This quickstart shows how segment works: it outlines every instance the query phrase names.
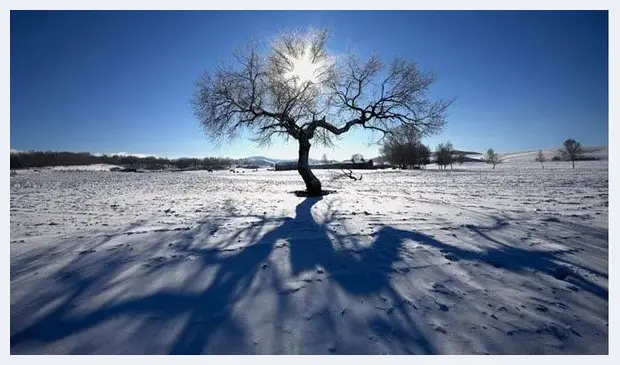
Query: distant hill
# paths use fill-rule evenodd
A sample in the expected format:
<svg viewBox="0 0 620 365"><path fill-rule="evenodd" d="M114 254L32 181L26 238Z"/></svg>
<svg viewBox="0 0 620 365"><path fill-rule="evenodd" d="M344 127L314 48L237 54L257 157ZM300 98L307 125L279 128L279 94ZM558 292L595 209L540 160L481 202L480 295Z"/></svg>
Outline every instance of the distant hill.
<svg viewBox="0 0 620 365"><path fill-rule="evenodd" d="M479 152L467 151L454 150L453 152L456 154L465 154L467 156L472 156L481 155L483 154Z"/></svg>
<svg viewBox="0 0 620 365"><path fill-rule="evenodd" d="M499 153L504 163L527 163L535 161L539 150L532 150L513 152ZM587 159L608 160L608 146L584 146L582 149L582 154L581 158ZM480 152L454 150L455 154L463 153L466 157L467 162L485 161L484 153ZM542 149L544 155L547 160L551 160L556 156L560 156L560 147L550 148ZM387 162L386 158L382 156L378 156L372 159L377 163ZM434 152L431 153L434 157Z"/></svg>
<svg viewBox="0 0 620 365"><path fill-rule="evenodd" d="M248 163L260 166L271 166L276 164L277 163L283 161L278 159L274 159L262 156L253 156L243 159L249 162Z"/></svg>
<svg viewBox="0 0 620 365"><path fill-rule="evenodd" d="M533 150L517 152L499 153L502 158L503 162L512 163L521 163L534 161L537 156L539 149ZM608 146L590 146L586 147L582 147L582 158L591 159L608 160ZM550 160L556 156L560 156L559 147L557 148L552 148L542 149L544 157L548 160Z"/></svg>

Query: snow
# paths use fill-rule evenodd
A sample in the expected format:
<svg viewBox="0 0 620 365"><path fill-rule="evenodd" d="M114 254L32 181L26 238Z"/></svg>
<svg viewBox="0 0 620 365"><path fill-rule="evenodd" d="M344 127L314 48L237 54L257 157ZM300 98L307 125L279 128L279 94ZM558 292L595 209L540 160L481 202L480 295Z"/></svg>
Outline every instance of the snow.
<svg viewBox="0 0 620 365"><path fill-rule="evenodd" d="M483 354L608 354L608 170L606 161L579 162L573 171L569 163L547 163L555 167L543 170L534 161L499 165L493 170L488 164L465 164L452 171L356 171L364 175L362 182L343 179L330 181L330 171L316 170L326 188L338 191L322 198L300 198L288 192L304 188L296 171L203 172L113 173L106 171L62 171L47 169L11 177L11 353L16 354Z"/></svg>
<svg viewBox="0 0 620 365"><path fill-rule="evenodd" d="M42 170L65 171L110 171L111 169L116 167L119 168L119 166L107 164L92 164L90 165L79 165L59 166L55 166L38 168L34 168L23 170L13 170L19 174L33 172L38 172Z"/></svg>
<svg viewBox="0 0 620 365"><path fill-rule="evenodd" d="M57 171L109 171L113 168L120 168L119 166L107 164L90 164L92 165L60 166L56 166L49 168Z"/></svg>

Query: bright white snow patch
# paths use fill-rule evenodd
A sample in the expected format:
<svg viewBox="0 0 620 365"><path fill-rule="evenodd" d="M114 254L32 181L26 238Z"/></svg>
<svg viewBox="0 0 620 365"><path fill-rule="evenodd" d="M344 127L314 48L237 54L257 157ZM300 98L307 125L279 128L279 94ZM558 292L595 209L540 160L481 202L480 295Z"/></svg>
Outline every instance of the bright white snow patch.
<svg viewBox="0 0 620 365"><path fill-rule="evenodd" d="M119 152L117 153L113 153L109 155L114 156L130 157L128 156L142 158L150 157L154 157L153 155L147 154L136 154L124 152Z"/></svg>
<svg viewBox="0 0 620 365"><path fill-rule="evenodd" d="M109 171L113 168L120 168L119 166L107 164L92 164L90 165L80 165L60 166L56 166L47 168L45 169L49 169L59 171Z"/></svg>

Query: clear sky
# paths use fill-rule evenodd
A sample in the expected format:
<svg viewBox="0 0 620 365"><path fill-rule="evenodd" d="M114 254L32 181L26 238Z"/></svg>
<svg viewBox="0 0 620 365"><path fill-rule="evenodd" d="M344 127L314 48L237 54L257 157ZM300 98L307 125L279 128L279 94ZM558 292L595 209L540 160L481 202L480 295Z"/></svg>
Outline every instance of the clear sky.
<svg viewBox="0 0 620 365"><path fill-rule="evenodd" d="M438 79L432 93L438 97L458 97L450 110L447 127L440 135L424 141L432 146L449 139L457 149L483 151L490 148L503 152L555 147L569 136L590 145L608 145L608 12L582 11L477 11L388 11L356 12L346 11L218 12L212 11L166 12L21 12L11 11L11 102L10 141L12 149L83 151L98 153L123 152L171 157L190 156L222 156L239 157L261 155L277 158L295 158L297 147L277 142L269 148L260 148L246 140L216 148L208 141L191 113L189 102L195 80L203 71L211 69L218 59L229 57L232 49L252 39L270 36L279 30L292 27L329 26L334 32L329 48L340 53L352 48L366 56L375 50L385 61L396 55L417 61L422 68L436 72ZM337 149L312 148L311 157L319 159L324 152L331 158L344 159L358 152L369 158L377 155L378 147L367 145L369 135L362 131L356 131L339 142Z"/></svg>

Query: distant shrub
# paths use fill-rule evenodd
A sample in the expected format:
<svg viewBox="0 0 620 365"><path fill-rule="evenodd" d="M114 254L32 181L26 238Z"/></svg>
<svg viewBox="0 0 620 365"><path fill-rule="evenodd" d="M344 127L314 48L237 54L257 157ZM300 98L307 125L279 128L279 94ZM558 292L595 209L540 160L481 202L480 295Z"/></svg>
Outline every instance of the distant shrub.
<svg viewBox="0 0 620 365"><path fill-rule="evenodd" d="M575 166L574 161L577 160L581 157L583 152L581 144L577 141L569 138L565 140L563 144L564 148L559 151L565 158L567 160L571 161L574 170Z"/></svg>
<svg viewBox="0 0 620 365"><path fill-rule="evenodd" d="M597 161L601 160L601 158L594 156L579 156L574 160L577 161Z"/></svg>
<svg viewBox="0 0 620 365"><path fill-rule="evenodd" d="M539 162L541 165L544 170L544 164L543 164L546 160L546 159L543 153L542 149L538 151L537 156L535 159L535 161Z"/></svg>
<svg viewBox="0 0 620 365"><path fill-rule="evenodd" d="M500 155L496 153L493 149L489 149L486 153L485 158L486 162L490 164L492 164L493 168L494 170L497 164L502 162Z"/></svg>
<svg viewBox="0 0 620 365"><path fill-rule="evenodd" d="M440 168L446 169L449 164L451 168L454 161L453 145L449 141L445 143L441 143L436 147L435 156L435 161Z"/></svg>

